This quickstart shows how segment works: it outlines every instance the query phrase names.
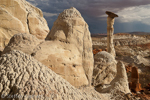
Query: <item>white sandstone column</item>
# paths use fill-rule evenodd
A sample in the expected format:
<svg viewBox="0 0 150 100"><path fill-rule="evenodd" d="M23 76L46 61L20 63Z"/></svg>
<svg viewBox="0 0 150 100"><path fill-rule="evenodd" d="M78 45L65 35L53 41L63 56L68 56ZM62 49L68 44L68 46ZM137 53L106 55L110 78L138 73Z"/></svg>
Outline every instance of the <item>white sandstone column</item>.
<svg viewBox="0 0 150 100"><path fill-rule="evenodd" d="M113 28L115 17L117 17L119 16L111 12L107 11L106 12L107 16L108 14L107 21L107 49L108 53L112 54L115 58L116 55L113 43L113 38L114 28Z"/></svg>

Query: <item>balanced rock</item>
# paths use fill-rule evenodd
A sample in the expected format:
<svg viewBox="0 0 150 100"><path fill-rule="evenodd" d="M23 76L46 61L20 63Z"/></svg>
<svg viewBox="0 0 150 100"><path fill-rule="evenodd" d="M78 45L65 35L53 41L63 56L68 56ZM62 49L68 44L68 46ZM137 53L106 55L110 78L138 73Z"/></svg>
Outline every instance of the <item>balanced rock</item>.
<svg viewBox="0 0 150 100"><path fill-rule="evenodd" d="M41 39L45 39L49 31L49 29L46 21L43 17L42 11L39 9L33 6L26 1L24 0L1 0L0 3L0 37L0 44L3 48L4 47L8 44L9 40L14 34L23 33L28 33L32 34Z"/></svg>
<svg viewBox="0 0 150 100"><path fill-rule="evenodd" d="M43 41L38 39L38 38L31 34L19 33L21 34L15 34L10 40L7 46L4 48L3 53L4 54L9 52L13 50L17 50L22 51L27 54L31 55L32 54L35 47Z"/></svg>
<svg viewBox="0 0 150 100"><path fill-rule="evenodd" d="M116 61L113 56L109 53L105 51L104 51L97 53L94 57L94 62L95 60L94 64L93 77L93 85L95 86L101 84L110 84L110 83L114 78L117 72L116 69Z"/></svg>
<svg viewBox="0 0 150 100"><path fill-rule="evenodd" d="M1 69L0 78L0 100L8 100L9 97L12 100L106 100L106 99L103 95L99 94L93 89L91 89L90 94L88 91L82 92L81 90L77 89L71 85L71 84L55 73L50 69L42 64L32 57L20 51L18 51L14 50L14 51L9 52L11 53L3 54L0 58L0 71Z"/></svg>
<svg viewBox="0 0 150 100"><path fill-rule="evenodd" d="M107 16L108 14L107 21L107 46L108 52L114 56L115 58L116 55L113 43L113 38L114 28L113 28L115 17L117 17L119 16L109 11L106 11Z"/></svg>

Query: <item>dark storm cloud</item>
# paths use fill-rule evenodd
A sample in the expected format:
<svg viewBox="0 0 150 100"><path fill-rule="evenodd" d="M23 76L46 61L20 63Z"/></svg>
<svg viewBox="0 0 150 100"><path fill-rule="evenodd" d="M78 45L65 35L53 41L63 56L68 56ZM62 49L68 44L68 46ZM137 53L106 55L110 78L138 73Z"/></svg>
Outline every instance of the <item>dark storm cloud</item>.
<svg viewBox="0 0 150 100"><path fill-rule="evenodd" d="M45 17L48 23L50 28L52 27L53 23L57 18L58 14L62 12L65 9L67 9L71 7L74 7L78 9L84 18L87 23L88 23L91 33L101 33L106 32L106 20L103 20L107 18L106 17L101 15L105 15L105 11L108 10L117 13L125 8L130 7L132 7L137 6L150 4L150 0L26 0L33 4L37 6L39 8L44 12L52 14L56 14L52 16L46 16L45 14ZM115 26L120 25L119 21L117 21ZM116 27L115 31L118 31L122 28L118 28ZM121 30L125 31L125 28ZM121 24L124 26L126 25Z"/></svg>

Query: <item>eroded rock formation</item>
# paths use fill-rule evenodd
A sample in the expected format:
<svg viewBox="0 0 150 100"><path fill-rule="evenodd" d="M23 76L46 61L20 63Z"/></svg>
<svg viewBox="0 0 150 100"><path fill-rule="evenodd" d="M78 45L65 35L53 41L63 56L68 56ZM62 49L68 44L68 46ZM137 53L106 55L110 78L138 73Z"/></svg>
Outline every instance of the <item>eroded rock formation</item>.
<svg viewBox="0 0 150 100"><path fill-rule="evenodd" d="M48 35L45 42L44 40L43 43L33 36L30 35L26 36L22 35L24 34L16 35L14 36L9 43L9 44L4 51L4 53L8 53L10 51L15 49L20 50L28 54L30 54L36 59L41 62L48 67L61 76L73 85L78 87L80 86L89 85L91 84L93 69L93 62L92 43L87 23L84 20L79 12L79 11L74 8L71 8L63 11L58 17L51 31ZM21 49L20 46L24 46ZM32 43L31 44L31 45L28 44Z"/></svg>
<svg viewBox="0 0 150 100"><path fill-rule="evenodd" d="M93 78L93 85L95 86L100 84L104 85L102 84L110 84L110 83L114 78L117 72L116 67L116 61L113 56L105 51L104 51L97 53L94 57L94 63Z"/></svg>
<svg viewBox="0 0 150 100"><path fill-rule="evenodd" d="M114 47L113 42L113 38L114 28L113 28L115 17L117 17L119 16L111 12L107 11L106 12L107 16L108 14L107 21L107 48L108 52L114 56L115 57L116 56Z"/></svg>
<svg viewBox="0 0 150 100"><path fill-rule="evenodd" d="M128 82L128 77L127 76L125 67L123 63L119 61L117 64L117 73L116 77L112 80L109 87L101 89L102 88L98 87L95 89L100 92L104 92L102 93L107 92L107 93L115 90L116 90L120 91L126 94L129 93L131 93L129 89Z"/></svg>
<svg viewBox="0 0 150 100"><path fill-rule="evenodd" d="M73 8L72 8L64 10L60 15L59 15L57 20L55 21L50 33L48 35L46 38L47 41L44 43L38 46L42 48L42 49L37 50L34 57L53 70L58 74L65 78L66 79L72 84L76 86L91 84L92 75L93 69L93 58L92 47L92 43L91 39L90 34L87 23L85 22L80 13L77 9ZM57 51L54 53L55 52L51 52L43 53L41 56L41 52L45 52L46 48L47 49L47 45L50 51ZM51 62L55 62L55 64L50 64L50 60ZM54 60L54 56L56 61L52 61ZM51 46L54 45L56 46ZM43 58L40 57L42 56Z"/></svg>
<svg viewBox="0 0 150 100"><path fill-rule="evenodd" d="M9 53L2 55L2 57L0 57L0 71L1 69L0 78L0 100L6 100L10 99L17 100L25 100L29 99L36 100L108 100L102 94L98 94L94 89L89 89L89 92L87 91L82 92L81 90L77 89L71 85L71 84L55 73L50 69L39 62L32 57L20 51L18 51L14 50Z"/></svg>
<svg viewBox="0 0 150 100"><path fill-rule="evenodd" d="M43 41L41 40L40 40L36 37L30 34L22 33L18 34L15 34L10 40L8 44L3 51L3 54L7 53L13 50L17 50L22 51L27 54L31 55L32 54L35 47Z"/></svg>
<svg viewBox="0 0 150 100"><path fill-rule="evenodd" d="M89 84L91 84L92 75L93 69L93 61L92 46L92 42L89 29L88 26L88 24L86 23L78 10L72 7L72 8L65 10L59 15L57 20L55 21L53 26L50 32L46 38L46 40L55 40L63 42L61 43L65 43L69 46L68 44L73 45L74 45L74 48L71 49L77 48L79 55L82 59L82 64L80 63L81 64L83 68L87 78L88 78ZM68 48L66 47L65 47L66 49Z"/></svg>
<svg viewBox="0 0 150 100"><path fill-rule="evenodd" d="M0 3L0 44L3 48L4 47L8 44L10 38L15 34L21 33L25 33L29 34L29 33L34 35L40 39L45 39L49 31L46 20L43 17L42 11L39 9L35 7L30 4L25 0L1 0Z"/></svg>
<svg viewBox="0 0 150 100"><path fill-rule="evenodd" d="M129 84L130 89L134 91L134 92L138 92L142 90L141 85L139 82L139 78L138 69L137 67L132 67L131 80L131 82Z"/></svg>

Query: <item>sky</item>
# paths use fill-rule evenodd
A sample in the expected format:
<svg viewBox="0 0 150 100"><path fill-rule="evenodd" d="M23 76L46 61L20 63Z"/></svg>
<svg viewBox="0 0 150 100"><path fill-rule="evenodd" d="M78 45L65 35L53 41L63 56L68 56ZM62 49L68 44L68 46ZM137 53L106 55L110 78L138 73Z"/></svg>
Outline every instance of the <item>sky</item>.
<svg viewBox="0 0 150 100"><path fill-rule="evenodd" d="M115 13L120 17L115 18L114 31L115 33L124 32L150 32L150 0L26 0L35 6L39 8L43 11L44 16L48 23L49 28L51 29L53 25L53 22L57 19L58 15L66 9L68 9L72 7L75 7L80 12L82 16L89 26L90 32L93 33L107 33L107 23L106 25L107 20L107 16L105 13L105 11L110 11Z"/></svg>

